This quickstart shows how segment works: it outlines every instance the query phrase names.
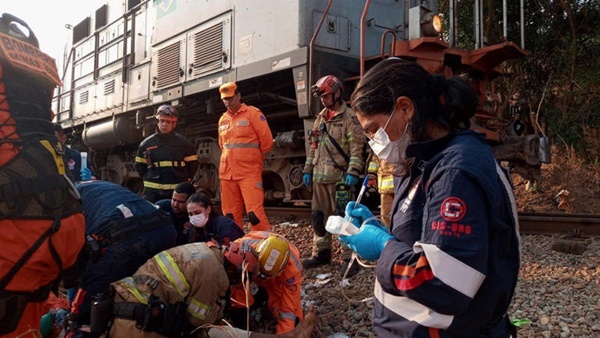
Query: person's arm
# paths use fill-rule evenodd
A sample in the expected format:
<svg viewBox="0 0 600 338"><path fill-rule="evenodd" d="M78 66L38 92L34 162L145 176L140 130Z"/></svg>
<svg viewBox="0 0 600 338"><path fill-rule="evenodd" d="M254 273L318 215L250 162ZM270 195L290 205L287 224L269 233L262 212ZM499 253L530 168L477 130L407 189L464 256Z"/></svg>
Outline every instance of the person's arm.
<svg viewBox="0 0 600 338"><path fill-rule="evenodd" d="M252 126L259 139L259 144L260 150L264 158L268 152L272 149L274 142L271 130L265 117L260 110L255 108L255 110L252 115Z"/></svg>
<svg viewBox="0 0 600 338"><path fill-rule="evenodd" d="M313 170L314 166L314 161L316 149L318 148L319 137L315 133L318 128L318 124L323 120L318 115L311 131L312 135L305 135L309 140L310 144L307 151L305 164L304 166L303 173L312 175Z"/></svg>
<svg viewBox="0 0 600 338"><path fill-rule="evenodd" d="M362 132L362 128L355 115L353 113L351 116L351 123L347 126L346 135L349 145L349 161L348 165L347 174L353 175L357 177L362 173L365 163L363 157L363 151L365 142L365 138ZM348 108L347 113L352 113Z"/></svg>
<svg viewBox="0 0 600 338"><path fill-rule="evenodd" d="M145 146L146 140L144 140L140 145L137 150L135 160L135 168L139 175L142 179L144 178L148 170L148 166L146 160L145 150Z"/></svg>
<svg viewBox="0 0 600 338"><path fill-rule="evenodd" d="M229 338L233 337L248 338L273 338L277 337L282 338L308 338L312 337L312 332L313 332L316 319L315 309L314 305L311 305L303 320L291 331L283 334L270 334L248 331L228 326L219 326L211 327L208 332L208 337L213 338Z"/></svg>
<svg viewBox="0 0 600 338"><path fill-rule="evenodd" d="M376 270L377 281L376 292L378 287L392 295L403 296L429 308L432 316L452 315L463 312L477 293L486 276L489 249L488 245L489 209L486 203L487 197L482 188L472 177L463 171L453 169L432 177L426 188L427 197L421 225L423 230L421 239L412 247L398 240L389 241L381 253Z"/></svg>
<svg viewBox="0 0 600 338"><path fill-rule="evenodd" d="M198 160L198 156L196 150L192 144L186 141L186 154L183 160L185 162L188 175L188 179L193 179L197 171L199 164Z"/></svg>
<svg viewBox="0 0 600 338"><path fill-rule="evenodd" d="M301 271L295 270L296 271L295 275L286 273L289 266L282 272L281 277L277 276L278 280L276 281L277 285L271 293L267 288L269 308L276 308L278 313L276 329L276 333L283 333L292 331L295 326L296 318L296 311L302 308L301 301L301 286L302 280Z"/></svg>

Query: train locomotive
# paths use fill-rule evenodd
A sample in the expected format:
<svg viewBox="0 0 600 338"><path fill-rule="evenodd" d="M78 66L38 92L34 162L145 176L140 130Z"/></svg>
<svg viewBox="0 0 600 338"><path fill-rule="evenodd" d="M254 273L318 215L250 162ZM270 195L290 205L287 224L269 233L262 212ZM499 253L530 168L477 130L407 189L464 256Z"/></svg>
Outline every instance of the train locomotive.
<svg viewBox="0 0 600 338"><path fill-rule="evenodd" d="M263 179L266 203L308 203L311 193L302 185L302 173L310 129L319 110L319 101L311 96L310 86L323 75L334 75L344 82L344 96L348 99L355 84L368 67L392 55L417 61L432 73L468 74L481 99L482 108L475 125L489 136L499 159L534 167L547 160L547 140L534 133L516 137L507 132L502 111L485 108L491 80L501 74L500 67L506 60L522 58L527 54L518 44L507 40L495 45L485 45L483 31L483 0L474 0L477 15L469 25L479 27L475 46L471 49L458 49L456 40L458 28L457 15L438 13L438 1L394 0L288 0L284 1L248 0L109 0L70 30L70 38L58 66L63 76L63 84L57 91L52 104L57 120L72 136L72 146L88 153L100 178L121 184L135 191L140 191L144 185L134 169L135 152L141 140L154 132L156 120L153 115L157 107L166 103L177 107L180 116L176 131L183 135L196 146L200 164L193 183L219 197L218 171L220 152L217 141L217 121L226 108L219 99L218 88L223 83L235 81L242 92L242 102L258 107L265 114L273 133L275 146L265 160ZM448 13L457 13L458 0L447 0ZM441 33L441 20L450 24L444 39Z"/></svg>

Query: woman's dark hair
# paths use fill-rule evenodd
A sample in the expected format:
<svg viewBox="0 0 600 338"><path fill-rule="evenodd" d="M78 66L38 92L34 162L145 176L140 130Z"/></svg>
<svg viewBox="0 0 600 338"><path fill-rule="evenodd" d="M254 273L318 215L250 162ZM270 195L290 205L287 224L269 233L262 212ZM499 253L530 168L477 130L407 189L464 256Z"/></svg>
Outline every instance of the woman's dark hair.
<svg viewBox="0 0 600 338"><path fill-rule="evenodd" d="M205 208L211 207L211 210L209 216L211 217L218 216L213 205L210 197L206 193L202 192L196 192L189 197L186 203L186 205L190 204L191 203L196 203L200 205Z"/></svg>
<svg viewBox="0 0 600 338"><path fill-rule="evenodd" d="M447 79L440 75L431 75L415 62L395 58L391 58L379 63L369 70L359 82L351 97L351 105L354 110L365 115L390 114L398 97L405 96L411 99L415 106L415 112L411 121L409 132L413 141L419 142L428 140L425 127L427 123L432 122L451 132L457 130L468 129L470 125L470 118L474 116L478 101L477 97L465 79L457 77Z"/></svg>

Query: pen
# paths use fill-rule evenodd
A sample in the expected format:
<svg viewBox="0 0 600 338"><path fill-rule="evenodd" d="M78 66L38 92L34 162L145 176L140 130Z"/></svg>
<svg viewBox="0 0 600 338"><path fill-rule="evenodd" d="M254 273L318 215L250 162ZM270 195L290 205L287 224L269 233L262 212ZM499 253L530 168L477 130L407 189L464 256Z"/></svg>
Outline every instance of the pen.
<svg viewBox="0 0 600 338"><path fill-rule="evenodd" d="M360 202L367 188L369 177L367 174L364 179L360 190L355 203L352 210L354 210L356 207ZM350 223L352 221L352 217L350 217L349 219Z"/></svg>

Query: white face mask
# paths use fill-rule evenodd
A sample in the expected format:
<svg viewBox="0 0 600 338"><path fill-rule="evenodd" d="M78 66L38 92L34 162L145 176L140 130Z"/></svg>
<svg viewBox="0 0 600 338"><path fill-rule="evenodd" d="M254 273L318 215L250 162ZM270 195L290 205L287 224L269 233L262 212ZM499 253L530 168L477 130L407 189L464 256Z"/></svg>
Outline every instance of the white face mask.
<svg viewBox="0 0 600 338"><path fill-rule="evenodd" d="M205 226L208 220L208 218L203 214L205 213L202 213L190 216L189 217L190 223L195 227L201 228Z"/></svg>
<svg viewBox="0 0 600 338"><path fill-rule="evenodd" d="M393 111L384 127L379 128L372 139L368 143L375 154L381 159L391 164L401 164L405 162L405 154L409 139L407 131L408 129L408 123L406 126L402 136L397 141L391 142L387 133L385 130L391 119L395 111Z"/></svg>

